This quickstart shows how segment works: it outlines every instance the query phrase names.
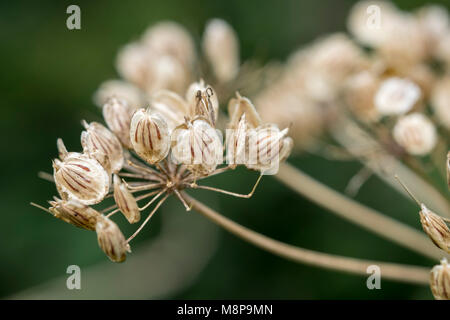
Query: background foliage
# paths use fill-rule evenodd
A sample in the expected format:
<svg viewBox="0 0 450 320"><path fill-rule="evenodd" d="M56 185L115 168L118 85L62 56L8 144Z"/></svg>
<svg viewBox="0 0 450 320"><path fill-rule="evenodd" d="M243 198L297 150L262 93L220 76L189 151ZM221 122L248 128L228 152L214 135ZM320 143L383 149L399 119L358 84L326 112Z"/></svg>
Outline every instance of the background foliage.
<svg viewBox="0 0 450 320"><path fill-rule="evenodd" d="M136 37L149 25L163 19L172 19L186 26L198 40L206 21L213 17L222 17L236 29L241 41L242 58L255 58L261 61L282 60L294 49L326 33L345 30L345 19L353 1L240 1L236 0L226 1L77 1L1 2L0 7L0 86L1 90L0 137L2 146L0 190L0 258L0 296L5 298L18 292L57 277L64 277L67 265L76 264L83 268L106 260L96 243L95 234L80 230L48 216L29 205L30 201L42 203L56 193L53 185L37 178L37 171L51 171L50 159L56 156L56 137L62 137L70 149L79 149L80 119L97 120L101 112L92 104L92 93L103 80L117 77L113 64L118 48ZM295 264L262 251L218 229L218 247L204 269L191 285L171 294L165 298L238 298L341 299L432 298L428 288L383 281L381 290L367 290L365 278ZM315 250L357 257L432 266L433 262L388 242L338 218L299 196L270 177L264 179L252 200L236 199L197 191L200 198L230 218L276 239ZM358 200L420 229L415 206L376 178L371 178L358 195ZM343 190L351 177L361 166L357 163L330 162L308 154L289 160L318 179L338 190ZM158 238L162 216L167 213L183 215L183 219L202 219L195 214L186 214L180 204L171 204L158 213L148 230L138 237L136 246ZM242 192L250 188L256 175L239 171L211 180L215 185ZM82 12L82 30L71 31L66 28L66 9L69 4L79 4ZM404 0L395 2L402 10L424 5L421 1ZM128 270L121 273L122 278L133 277L133 273ZM146 279L142 279L141 286L153 286ZM181 228L179 232L188 234L193 230ZM148 260L148 273L152 272L152 263ZM179 269L183 270L183 262L178 261ZM132 229L124 228L125 233L129 235ZM118 271L124 265L113 265Z"/></svg>

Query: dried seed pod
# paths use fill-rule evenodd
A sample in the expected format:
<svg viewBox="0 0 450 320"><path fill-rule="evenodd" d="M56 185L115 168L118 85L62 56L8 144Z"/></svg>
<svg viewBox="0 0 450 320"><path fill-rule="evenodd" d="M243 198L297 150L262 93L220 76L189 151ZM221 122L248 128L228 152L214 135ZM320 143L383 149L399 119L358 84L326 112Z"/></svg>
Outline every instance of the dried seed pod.
<svg viewBox="0 0 450 320"><path fill-rule="evenodd" d="M433 88L431 95L431 104L437 120L444 126L448 129L450 129L450 76L446 76L438 81Z"/></svg>
<svg viewBox="0 0 450 320"><path fill-rule="evenodd" d="M288 128L280 131L276 125L268 124L249 131L249 152L248 163L245 165L250 169L257 170L264 174L274 174L277 172L279 163L287 158L292 150L293 144L293 140L286 136L288 132Z"/></svg>
<svg viewBox="0 0 450 320"><path fill-rule="evenodd" d="M186 93L186 100L188 104L191 118L194 118L198 116L203 117L209 121L212 126L214 126L218 118L219 108L219 103L217 95L211 86L205 84L202 78L199 82L195 82L191 84Z"/></svg>
<svg viewBox="0 0 450 320"><path fill-rule="evenodd" d="M100 247L110 259L111 261L116 262L121 262L125 261L126 257L126 251L131 252L128 244L125 238L120 230L116 224L108 218L100 215L96 225L96 230L98 241Z"/></svg>
<svg viewBox="0 0 450 320"><path fill-rule="evenodd" d="M130 83L120 80L109 80L102 83L95 93L94 98L94 102L98 107L102 108L107 101L113 97L121 100L125 100L131 110L135 110L140 107L145 103L145 99L143 93L136 87Z"/></svg>
<svg viewBox="0 0 450 320"><path fill-rule="evenodd" d="M239 45L237 36L235 32L229 24L223 20L219 19L213 19L208 22L204 32L202 45L205 55L208 60L217 79L221 82L226 82L235 78L239 70Z"/></svg>
<svg viewBox="0 0 450 320"><path fill-rule="evenodd" d="M246 163L246 158L248 147L248 137L247 133L249 129L245 113L243 113L240 118L239 122L238 122L236 127L230 128L226 130L226 156L227 164L234 168L238 165Z"/></svg>
<svg viewBox="0 0 450 320"><path fill-rule="evenodd" d="M450 189L450 150L447 155L446 168L447 174L447 178L448 186Z"/></svg>
<svg viewBox="0 0 450 320"><path fill-rule="evenodd" d="M430 286L432 293L436 300L450 300L450 266L445 258L441 260L441 264L433 267L430 274Z"/></svg>
<svg viewBox="0 0 450 320"><path fill-rule="evenodd" d="M171 91L165 90L161 90L154 93L151 98L151 104L150 109L156 113L160 114L166 122L170 132L176 127L184 123L184 117L189 114L189 110L187 105L185 101L177 94Z"/></svg>
<svg viewBox="0 0 450 320"><path fill-rule="evenodd" d="M143 89L147 86L148 72L148 56L144 46L142 44L135 42L136 43L131 43L122 48L119 52L116 63L116 67L121 77L127 80L137 86Z"/></svg>
<svg viewBox="0 0 450 320"><path fill-rule="evenodd" d="M251 101L247 98L242 96L236 91L236 98L230 99L228 106L228 110L230 117L230 121L228 127L232 129L237 128L243 114L245 114L245 117L248 128L252 129L257 127L261 125L262 123L261 119L254 106Z"/></svg>
<svg viewBox="0 0 450 320"><path fill-rule="evenodd" d="M186 123L176 128L172 134L171 140L172 150L172 156L175 162L185 164L189 170L199 175L206 175L214 171L218 164L223 163L223 150L222 139L218 131L211 126L208 121L202 118L198 118L191 121L186 121Z"/></svg>
<svg viewBox="0 0 450 320"><path fill-rule="evenodd" d="M74 200L70 200L68 201L59 199L55 197L53 201L49 201L51 206L49 210L55 217L75 226L81 228L93 231L94 232L98 217L100 217L100 213L94 209L88 206L82 204Z"/></svg>
<svg viewBox="0 0 450 320"><path fill-rule="evenodd" d="M67 157L62 161L55 159L53 162L55 184L61 196L65 200L75 200L85 205L91 205L101 202L108 192L110 180L107 171L102 167L98 161L85 155L79 155L75 154Z"/></svg>
<svg viewBox="0 0 450 320"><path fill-rule="evenodd" d="M421 90L416 84L406 79L402 79L397 77L393 77L384 81L380 86L375 96L375 106L380 114L385 115L396 115L403 114L411 110L418 101L421 96Z"/></svg>
<svg viewBox="0 0 450 320"><path fill-rule="evenodd" d="M150 164L154 164L164 159L168 154L170 147L170 137L167 124L163 117L157 113L152 113L150 107L148 110L140 109L136 111L132 118L130 132L131 141L134 149L138 155Z"/></svg>
<svg viewBox="0 0 450 320"><path fill-rule="evenodd" d="M92 122L89 124L85 121L82 122L86 130L81 133L81 142L85 154L92 158L96 159L108 172L119 172L122 168L124 162L123 149L119 139L114 134L101 124L96 122Z"/></svg>
<svg viewBox="0 0 450 320"><path fill-rule="evenodd" d="M129 223L137 223L140 219L140 212L136 200L126 186L121 180L118 175L115 174L113 177L114 193L114 198L117 205L120 210L124 215L127 219Z"/></svg>
<svg viewBox="0 0 450 320"><path fill-rule="evenodd" d="M433 123L425 116L419 113L413 113L402 117L397 122L393 130L393 134L395 141L409 153L415 155L426 155L434 148L437 142L437 137L436 130Z"/></svg>
<svg viewBox="0 0 450 320"><path fill-rule="evenodd" d="M430 238L436 246L448 253L450 253L450 230L444 220L438 215L429 210L424 204L421 204L420 219L423 228L425 232Z"/></svg>
<svg viewBox="0 0 450 320"><path fill-rule="evenodd" d="M103 106L103 116L107 125L112 132L117 136L124 147L131 149L132 147L130 139L130 130L131 118L132 114L131 109L126 101L115 97L113 97L108 99L106 103Z"/></svg>

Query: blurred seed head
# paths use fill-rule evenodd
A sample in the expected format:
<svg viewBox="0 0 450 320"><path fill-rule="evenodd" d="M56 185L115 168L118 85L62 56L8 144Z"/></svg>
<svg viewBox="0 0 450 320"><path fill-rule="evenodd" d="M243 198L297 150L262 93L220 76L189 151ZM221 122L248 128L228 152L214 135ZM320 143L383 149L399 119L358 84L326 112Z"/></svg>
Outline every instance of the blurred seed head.
<svg viewBox="0 0 450 320"><path fill-rule="evenodd" d="M156 113L160 114L166 122L170 133L174 128L184 123L185 116L189 114L189 108L186 102L177 94L171 91L165 90L161 90L154 93L151 98L151 104L150 109Z"/></svg>
<svg viewBox="0 0 450 320"><path fill-rule="evenodd" d="M97 106L102 107L113 97L125 101L130 109L134 110L142 106L145 102L145 95L136 87L130 83L120 80L109 80L102 83L96 91L94 95L94 102Z"/></svg>
<svg viewBox="0 0 450 320"><path fill-rule="evenodd" d="M430 286L432 293L436 300L450 300L450 266L445 258L441 260L441 264L436 266L431 270L430 279Z"/></svg>
<svg viewBox="0 0 450 320"><path fill-rule="evenodd" d="M445 127L450 130L450 75L439 80L435 85L432 92L431 97L431 104L437 120Z"/></svg>
<svg viewBox="0 0 450 320"><path fill-rule="evenodd" d="M413 108L414 105L418 102L422 92L418 86L409 80L396 77L391 77L382 82L375 96L375 105L379 113L383 115L397 115L406 113Z"/></svg>

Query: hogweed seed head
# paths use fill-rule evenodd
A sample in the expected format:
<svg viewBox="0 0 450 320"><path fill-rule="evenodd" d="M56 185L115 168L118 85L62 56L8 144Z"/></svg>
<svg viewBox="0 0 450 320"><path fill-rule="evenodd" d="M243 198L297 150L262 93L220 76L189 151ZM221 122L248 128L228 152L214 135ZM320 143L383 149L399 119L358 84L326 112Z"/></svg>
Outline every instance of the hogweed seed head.
<svg viewBox="0 0 450 320"><path fill-rule="evenodd" d="M429 210L426 206L422 204L420 214L420 220L423 228L426 233L430 238L436 246L448 253L450 253L450 230L444 220L438 215Z"/></svg>
<svg viewBox="0 0 450 320"><path fill-rule="evenodd" d="M85 155L79 155L75 154L65 158L63 162L55 158L53 162L55 184L61 196L64 200L71 199L75 200L85 205L91 205L101 202L108 192L110 181L108 172L104 169L98 161Z"/></svg>
<svg viewBox="0 0 450 320"><path fill-rule="evenodd" d="M426 155L434 148L437 142L437 133L434 125L425 115L418 113L412 113L400 118L395 125L393 131L393 136L396 142L401 146L409 153L413 155Z"/></svg>
<svg viewBox="0 0 450 320"><path fill-rule="evenodd" d="M398 115L406 113L411 110L418 101L421 96L421 90L416 84L408 80L396 77L392 77L382 82L375 96L375 105L379 113L383 115Z"/></svg>
<svg viewBox="0 0 450 320"><path fill-rule="evenodd" d="M121 180L118 175L114 174L113 178L114 194L114 198L117 205L120 210L125 216L129 223L137 223L140 219L140 212L136 200L129 190L128 190L126 186Z"/></svg>
<svg viewBox="0 0 450 320"><path fill-rule="evenodd" d="M436 300L450 300L450 266L445 258L441 260L441 264L433 267L430 274L430 286L432 293Z"/></svg>
<svg viewBox="0 0 450 320"><path fill-rule="evenodd" d="M137 110L132 117L130 131L131 142L136 153L146 161L151 164L158 163L166 157L169 151L170 145L170 139L169 130L166 122L160 114L152 112L150 108L146 109L148 110L142 109Z"/></svg>
<svg viewBox="0 0 450 320"><path fill-rule="evenodd" d="M103 106L103 116L105 121L109 128L119 139L122 144L125 148L131 149L132 147L130 139L130 127L131 121L132 111L128 104L125 100L120 99L113 97L108 99L106 103Z"/></svg>
<svg viewBox="0 0 450 320"><path fill-rule="evenodd" d="M49 201L51 206L49 210L55 217L64 221L77 227L82 228L93 231L96 225L98 217L100 217L100 213L94 209L88 206L82 204L74 200L62 200L55 197L53 201Z"/></svg>
<svg viewBox="0 0 450 320"><path fill-rule="evenodd" d="M214 74L219 81L226 82L235 78L239 70L239 45L236 33L228 23L220 19L213 19L208 22L204 32L202 45L203 51L211 66Z"/></svg>
<svg viewBox="0 0 450 320"><path fill-rule="evenodd" d="M100 215L96 225L96 230L98 241L100 247L110 259L111 261L116 262L121 262L125 261L126 257L126 252L130 252L130 248L125 238L120 230L116 224L108 218Z"/></svg>
<svg viewBox="0 0 450 320"><path fill-rule="evenodd" d="M121 170L124 162L123 149L119 139L114 134L101 124L96 122L92 122L89 124L85 121L82 122L86 130L81 133L81 143L85 154L92 158L96 159L108 172L117 172Z"/></svg>

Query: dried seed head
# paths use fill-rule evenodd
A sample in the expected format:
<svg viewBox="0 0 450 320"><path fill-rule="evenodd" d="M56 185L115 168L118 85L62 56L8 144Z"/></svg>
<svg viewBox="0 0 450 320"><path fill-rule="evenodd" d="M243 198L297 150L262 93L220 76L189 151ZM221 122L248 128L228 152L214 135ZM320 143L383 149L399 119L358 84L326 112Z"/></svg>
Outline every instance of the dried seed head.
<svg viewBox="0 0 450 320"><path fill-rule="evenodd" d="M426 206L422 204L420 214L420 219L422 226L424 230L436 246L448 253L450 253L450 231L447 225L443 219L438 215L429 210Z"/></svg>
<svg viewBox="0 0 450 320"><path fill-rule="evenodd" d="M101 84L95 93L94 98L95 104L99 107L103 107L105 103L107 103L110 98L115 97L121 100L125 100L130 109L133 110L137 109L145 103L144 95L138 88L131 84L131 83L119 80L108 80Z"/></svg>
<svg viewBox="0 0 450 320"><path fill-rule="evenodd" d="M438 81L434 87L431 96L431 103L434 111L436 115L436 119L444 126L450 130L450 77L446 77Z"/></svg>
<svg viewBox="0 0 450 320"><path fill-rule="evenodd" d="M203 37L203 42L202 44L204 53L210 64L217 79L221 82L226 82L235 78L239 70L239 45L237 36L235 32L229 24L223 20L219 19L211 19L208 23L205 29Z"/></svg>
<svg viewBox="0 0 450 320"><path fill-rule="evenodd" d="M125 238L120 230L116 224L112 221L106 217L100 216L97 222L96 226L96 230L98 241L100 247L110 259L114 262L121 262L125 261L126 257L126 251L130 252L130 248Z"/></svg>
<svg viewBox="0 0 450 320"><path fill-rule="evenodd" d="M53 201L49 201L51 206L49 210L55 217L64 221L77 227L82 228L93 231L96 225L98 217L100 217L100 213L94 209L88 206L82 204L74 200L62 200L55 197Z"/></svg>
<svg viewBox="0 0 450 320"><path fill-rule="evenodd" d="M293 140L286 136L288 132L288 128L280 131L276 125L267 124L252 130L249 133L249 158L246 166L251 169L257 170L264 174L274 174L277 172L279 163L287 158L292 150L293 144Z"/></svg>
<svg viewBox="0 0 450 320"><path fill-rule="evenodd" d="M171 142L172 148L172 156L175 162L187 165L188 169L198 175L206 175L214 171L218 164L221 164L223 160L223 152L222 139L218 130L215 130L205 119L197 118L192 121L188 121L184 124L176 128L172 134Z"/></svg>
<svg viewBox="0 0 450 320"><path fill-rule="evenodd" d="M380 86L375 96L375 106L380 114L385 115L396 115L403 114L411 110L418 101L421 96L421 90L416 84L408 80L395 77L393 77L384 81Z"/></svg>
<svg viewBox="0 0 450 320"><path fill-rule="evenodd" d="M124 215L127 219L129 223L137 223L140 219L140 212L137 203L135 199L124 183L122 183L121 179L116 174L113 176L114 194L114 198L117 205L120 210Z"/></svg>
<svg viewBox="0 0 450 320"><path fill-rule="evenodd" d="M164 159L168 154L170 147L170 137L167 124L163 117L157 113L152 113L150 107L148 110L140 109L136 111L132 118L130 132L131 141L134 149L138 155L150 164L154 164Z"/></svg>
<svg viewBox="0 0 450 320"><path fill-rule="evenodd" d="M184 117L189 114L189 110L187 105L185 101L177 94L171 91L165 90L161 90L156 92L152 96L150 109L156 113L160 114L166 122L170 133L176 127L184 123Z"/></svg>
<svg viewBox="0 0 450 320"><path fill-rule="evenodd" d="M101 124L96 122L92 122L89 124L85 121L82 123L86 130L81 133L81 142L85 154L92 158L96 159L108 172L119 172L122 168L124 160L122 145L119 140L114 134Z"/></svg>
<svg viewBox="0 0 450 320"><path fill-rule="evenodd" d="M445 258L441 260L441 264L433 267L430 274L430 285L432 293L436 300L450 300L450 266Z"/></svg>
<svg viewBox="0 0 450 320"><path fill-rule="evenodd" d="M103 116L110 130L117 136L124 147L131 149L132 147L130 139L130 132L131 116L132 112L131 109L126 101L115 97L112 97L104 104L103 109Z"/></svg>
<svg viewBox="0 0 450 320"><path fill-rule="evenodd" d="M242 115L245 114L245 118L248 128L252 129L257 127L261 125L262 123L261 119L254 106L248 98L240 96L240 95L237 91L236 98L231 98L228 105L228 109L230 117L230 121L228 127L234 129L238 127Z"/></svg>
<svg viewBox="0 0 450 320"><path fill-rule="evenodd" d="M215 126L218 116L219 108L219 104L217 95L214 90L210 86L206 85L202 79L198 82L192 83L188 89L186 95L186 100L188 104L191 118L199 116L203 117L209 121L212 126Z"/></svg>
<svg viewBox="0 0 450 320"><path fill-rule="evenodd" d="M419 113L413 113L402 117L397 122L393 130L393 134L395 141L409 153L415 155L426 155L434 148L437 142L437 136L434 124L425 116Z"/></svg>
<svg viewBox="0 0 450 320"><path fill-rule="evenodd" d="M248 149L248 133L247 135L249 129L245 113L243 113L240 118L239 122L238 122L236 128L233 124L233 128L227 129L226 134L226 157L227 163L233 167L237 165L244 164L246 163L246 157Z"/></svg>
<svg viewBox="0 0 450 320"><path fill-rule="evenodd" d="M73 155L66 158L62 161L55 159L53 163L55 184L62 198L66 200L75 200L85 205L91 205L101 202L108 192L109 188L109 176L105 169L101 166L99 162L84 155Z"/></svg>

